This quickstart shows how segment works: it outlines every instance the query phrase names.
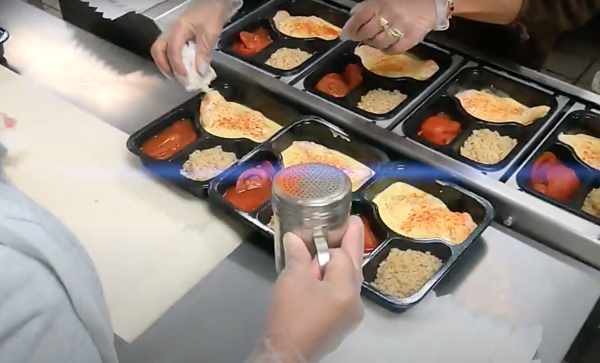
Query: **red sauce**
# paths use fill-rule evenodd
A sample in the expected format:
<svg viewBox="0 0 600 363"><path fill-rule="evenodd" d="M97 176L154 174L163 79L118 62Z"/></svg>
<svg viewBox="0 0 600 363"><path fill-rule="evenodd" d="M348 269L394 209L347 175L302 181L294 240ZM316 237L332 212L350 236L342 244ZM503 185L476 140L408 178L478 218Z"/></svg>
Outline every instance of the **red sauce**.
<svg viewBox="0 0 600 363"><path fill-rule="evenodd" d="M334 73L330 73L321 78L317 84L316 89L320 91L333 97L340 98L345 97L349 93L349 89L340 74Z"/></svg>
<svg viewBox="0 0 600 363"><path fill-rule="evenodd" d="M271 38L267 29L259 28L251 32L247 32L243 31L239 33L240 41L235 43L232 47L232 50L243 56L252 56L263 50L273 42Z"/></svg>
<svg viewBox="0 0 600 363"><path fill-rule="evenodd" d="M435 144L442 146L447 146L456 138L461 131L461 125L459 122L452 120L447 114L442 113L428 118L422 123L417 135Z"/></svg>
<svg viewBox="0 0 600 363"><path fill-rule="evenodd" d="M357 64L348 64L342 74L332 73L326 75L320 79L316 86L316 89L333 97L339 98L344 97L359 85L361 84L363 79L362 74L362 70Z"/></svg>
<svg viewBox="0 0 600 363"><path fill-rule="evenodd" d="M362 216L360 217L363 222L364 226L364 254L368 254L374 251L377 247L379 243L374 233L370 227L368 220L364 217Z"/></svg>
<svg viewBox="0 0 600 363"><path fill-rule="evenodd" d="M558 160L554 154L550 152L546 152L537 159L532 168L530 184L533 189L549 197L559 201L564 202L570 199L574 195L580 184L578 177L573 170L567 167Z"/></svg>
<svg viewBox="0 0 600 363"><path fill-rule="evenodd" d="M237 180L236 185L230 188L225 192L224 197L228 202L243 212L250 213L255 211L270 199L271 193L272 180L276 171L269 162L264 162L257 167L246 170Z"/></svg>
<svg viewBox="0 0 600 363"><path fill-rule="evenodd" d="M183 118L182 120L178 121L144 143L141 148L144 153L158 160L164 160L169 158L187 146L193 143L198 137L197 133L191 121Z"/></svg>

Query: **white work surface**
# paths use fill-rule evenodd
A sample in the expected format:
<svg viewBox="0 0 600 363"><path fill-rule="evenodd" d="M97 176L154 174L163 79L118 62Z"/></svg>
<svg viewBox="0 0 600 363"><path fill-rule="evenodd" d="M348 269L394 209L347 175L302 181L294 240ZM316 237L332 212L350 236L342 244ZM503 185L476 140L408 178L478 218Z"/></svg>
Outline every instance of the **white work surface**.
<svg viewBox="0 0 600 363"><path fill-rule="evenodd" d="M221 222L211 213L206 203L149 178L126 149L126 134L70 105L4 68L0 66L0 111L17 120L16 136L23 151L9 159L6 172L12 182L59 218L78 236L90 255L100 276L116 333L126 341L132 341L146 329L241 243L242 239L231 227Z"/></svg>

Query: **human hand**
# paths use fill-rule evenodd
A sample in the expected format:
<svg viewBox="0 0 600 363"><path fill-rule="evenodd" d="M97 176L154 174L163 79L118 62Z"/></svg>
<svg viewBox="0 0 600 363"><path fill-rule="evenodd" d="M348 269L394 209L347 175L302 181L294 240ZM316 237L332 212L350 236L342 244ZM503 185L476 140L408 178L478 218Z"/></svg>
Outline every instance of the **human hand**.
<svg viewBox="0 0 600 363"><path fill-rule="evenodd" d="M279 355L285 356L290 362L311 361L334 350L341 342L362 320L364 313L360 294L363 278L362 271L364 226L360 218L352 216L349 220L347 229L340 248L330 249L331 258L322 277L317 261L312 258L304 242L294 234L287 234L284 238L284 246L286 257L286 266L277 280L272 299L272 305L267 316L267 337Z"/></svg>
<svg viewBox="0 0 600 363"><path fill-rule="evenodd" d="M440 6L445 9L444 1L436 0L368 0L355 6L351 11L351 17L345 25L341 35L342 39L356 41L379 49L388 54L396 54L404 52L412 48L422 41L430 31L436 29L438 22L438 10ZM396 30L400 32L396 35L385 30L384 25L386 20L390 30Z"/></svg>
<svg viewBox="0 0 600 363"><path fill-rule="evenodd" d="M196 47L195 61L196 69L200 75L205 76L209 73L211 52L214 48L222 30L223 26L242 4L242 0L199 0L195 6L187 10L182 17L176 21L168 32L164 33L156 40L151 49L151 54L160 71L167 76L171 76L175 73L184 77L188 76L182 56L183 47L192 40Z"/></svg>

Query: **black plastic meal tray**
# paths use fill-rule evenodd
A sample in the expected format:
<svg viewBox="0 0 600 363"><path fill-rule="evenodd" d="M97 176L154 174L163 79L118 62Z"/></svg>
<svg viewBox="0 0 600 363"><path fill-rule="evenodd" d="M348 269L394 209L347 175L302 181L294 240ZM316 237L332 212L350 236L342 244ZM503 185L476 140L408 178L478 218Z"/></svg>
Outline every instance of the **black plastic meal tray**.
<svg viewBox="0 0 600 363"><path fill-rule="evenodd" d="M557 109L558 105L556 98L552 95L496 73L481 67L470 67L462 70L449 82L432 96L429 100L407 119L403 123L403 131L405 135L415 141L484 172L494 172L506 168L523 149L528 142L552 116ZM462 91L470 89L479 90L490 90L495 93L509 96L524 105L530 107L546 105L551 108L547 115L527 126L522 125L515 122L503 123L496 123L484 121L474 117L466 112L455 95ZM489 165L477 162L460 155L460 149L473 131L479 129L487 129L498 132L502 136L508 136L517 140L517 144L505 158L497 164ZM462 125L460 134L447 146L439 146L417 135L423 122L440 113L445 113Z"/></svg>
<svg viewBox="0 0 600 363"><path fill-rule="evenodd" d="M412 161L389 161L391 154L376 148L377 143L372 140L368 140L315 117L307 116L280 132L210 183L209 200L222 210L247 223L265 235L272 241L273 231L268 225L272 215L271 203L267 202L256 210L248 214L237 209L223 197L225 191L234 186L239 176L248 169L255 167L265 161L270 161L277 171L283 168L281 154L294 141L311 141L343 153L371 168L376 174L353 194L352 213L366 218L380 244L378 248L365 258L363 269L365 280L362 291L367 297L390 310L398 312L406 310L421 301L456 264L465 251L474 244L493 219L493 207L486 200L448 181L449 177L440 171ZM394 182L405 182L439 198L453 211L469 213L478 227L462 244L454 245L438 239L414 239L398 235L390 230L381 220L376 206L372 202L374 197ZM392 247L430 252L442 260L443 264L439 271L414 295L403 299L388 296L371 285L375 277L378 265L385 259ZM395 160L399 159L397 155L393 155Z"/></svg>
<svg viewBox="0 0 600 363"><path fill-rule="evenodd" d="M206 198L209 181L201 182L188 179L180 174L180 170L190 154L196 150L202 150L221 145L224 151L235 153L238 159L242 158L260 144L245 138L235 139L226 139L215 136L205 131L200 122L199 110L204 94L199 94L132 134L127 141L127 147L129 151L138 156L146 168L155 175L188 191L199 198ZM307 111L300 107L295 107L275 94L259 85L253 84L241 78L228 76L226 70L217 67L218 78L210 86L219 91L226 100L236 102L263 113L268 118L275 121L284 127L290 124L301 115ZM148 140L181 119L187 119L192 121L198 136L196 142L181 150L167 160L157 160L147 155L141 150L141 146Z"/></svg>
<svg viewBox="0 0 600 363"><path fill-rule="evenodd" d="M600 172L584 163L576 154L573 148L558 140L558 136L562 133L567 134L586 134L600 139L600 115L589 111L576 111L567 115L559 125L519 172L516 179L519 186L522 190L558 207L568 211L592 222L600 225L600 219L581 210L587 195L594 189L600 187ZM547 196L533 189L530 183L532 166L544 152L551 152L566 166L572 169L580 180L580 186L572 198L565 202L561 202Z"/></svg>
<svg viewBox="0 0 600 363"><path fill-rule="evenodd" d="M412 100L423 92L449 69L452 63L450 55L425 44L420 44L411 50L411 54L422 60L433 60L439 65L439 70L432 77L425 81L421 81L406 77L402 78L388 78L372 73L364 67L359 57L353 53L358 44L352 42L347 42L328 55L318 64L314 68L304 81L304 87L307 91L371 120L389 120L402 111ZM363 72L363 82L345 97L337 98L317 90L316 86L323 77L331 73L342 73L348 64L357 64ZM390 112L383 114L376 114L360 109L357 105L362 96L375 89L382 89L390 91L397 90L406 95L406 99Z"/></svg>
<svg viewBox="0 0 600 363"><path fill-rule="evenodd" d="M316 38L302 39L287 36L277 30L272 19L278 10L286 10L293 16L317 16L341 28L349 18L348 12L336 6L317 0L283 0L275 1L268 5L252 16L244 18L223 33L218 45L218 49L234 57L249 63L278 77L287 77L296 75L305 70L319 59L327 52L340 43L339 39L328 41ZM264 28L268 30L273 41L269 46L252 56L243 56L231 49L234 44L239 41L239 33L243 31L253 31L259 28ZM312 54L310 58L297 67L290 70L281 70L264 64L274 52L283 47L302 50Z"/></svg>

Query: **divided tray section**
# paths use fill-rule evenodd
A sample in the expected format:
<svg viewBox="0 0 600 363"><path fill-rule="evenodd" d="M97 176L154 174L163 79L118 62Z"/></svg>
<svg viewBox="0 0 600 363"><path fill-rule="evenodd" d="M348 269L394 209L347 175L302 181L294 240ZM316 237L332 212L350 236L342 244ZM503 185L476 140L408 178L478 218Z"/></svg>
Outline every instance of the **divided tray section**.
<svg viewBox="0 0 600 363"><path fill-rule="evenodd" d="M339 38L329 41L316 38L301 39L288 36L280 32L276 27L273 18L279 9L286 11L292 16L317 16L341 29L349 17L349 12L317 0L292 0L290 1L275 1L265 7L251 18L244 18L223 33L218 48L222 51L255 66L276 76L287 77L296 75L308 68L332 48L340 43ZM285 70L272 67L265 63L280 48L299 49L313 55L308 59L293 69ZM267 31L272 41L267 47L252 55L234 50L235 45L240 42L240 32L253 32L259 29L263 29Z"/></svg>
<svg viewBox="0 0 600 363"><path fill-rule="evenodd" d="M363 284L363 291L368 298L393 311L401 312L413 306L422 300L456 264L465 251L474 244L483 232L492 222L494 213L493 208L489 202L473 193L442 179L442 172L431 172L420 164L390 163L364 191L364 193L356 199L360 200L362 210L357 214L365 214L369 216L370 226L376 236L382 239L380 245L363 263L363 272L365 280ZM373 201L376 196L392 185L399 182L407 184L427 193L439 199L453 212L468 213L477 226L462 243L454 244L438 238L419 239L408 237L393 231L391 227L386 225L381 216L378 207ZM372 284L376 279L379 266L388 256L393 247L402 251L409 250L427 252L441 260L441 267L415 292L409 296L401 298L389 295Z"/></svg>
<svg viewBox="0 0 600 363"><path fill-rule="evenodd" d="M283 130L232 167L213 180L210 184L209 194L210 200L218 204L222 210L249 223L268 236L273 236L273 229L268 225L273 214L269 201L249 212L245 212L228 201L224 196L226 191L237 183L241 175L248 170L253 168L265 161L271 162L276 172L285 166L281 153L291 146L293 142L312 142L344 154L360 162L373 170L374 174L370 180L377 177L380 170L389 160L385 153L367 144L360 138L316 117L305 117ZM353 195L358 195L362 192L369 181L366 181Z"/></svg>
<svg viewBox="0 0 600 363"><path fill-rule="evenodd" d="M480 67L469 67L462 70L458 74L406 120L402 125L404 134L417 142L485 172L494 172L506 168L524 148L528 142L552 116L557 111L558 103L553 95ZM512 122L500 123L485 121L475 117L468 113L455 95L467 90L486 91L502 97L509 97L527 107L544 106L551 107L547 114L528 125ZM461 154L461 149L474 131L485 129L496 132L501 136L507 136L518 142L501 161L492 164L488 164L469 159ZM460 123L460 129L458 133L442 126L437 131L432 129L422 129L422 125L429 119L441 114L448 116L453 121ZM440 130L448 131L445 136L438 136L444 133ZM433 140L432 133L436 135L436 140ZM496 150L486 150L487 154ZM429 134L430 140L424 137Z"/></svg>
<svg viewBox="0 0 600 363"><path fill-rule="evenodd" d="M332 53L316 66L314 71L309 74L304 81L304 87L307 91L325 99L371 120L387 120L393 118L399 113L416 97L427 89L430 85L450 68L452 61L450 55L424 44L420 44L411 50L410 54L422 60L432 59L439 65L439 70L425 82L406 77L402 78L389 78L377 75L366 69L358 56L354 54L357 43L348 42ZM316 88L319 81L328 74L335 73L342 75L346 67L351 64L357 65L361 71L363 79L361 83L344 97L335 97ZM389 112L380 114L369 112L358 107L361 98L374 89L382 89L388 91L398 91L406 96L405 100Z"/></svg>
<svg viewBox="0 0 600 363"><path fill-rule="evenodd" d="M198 181L187 178L181 173L184 164L189 158L192 153L221 146L224 152L234 153L238 161L248 154L260 144L247 138L229 139L215 136L205 130L200 119L200 105L204 97L204 93L194 97L163 116L145 126L130 136L127 142L127 147L129 151L138 156L146 168L155 175L186 190L196 196L202 198L206 196L210 180ZM233 82L225 76L215 80L211 86L221 94L227 101L239 103L262 113L268 118L277 122L283 127L288 126L301 115L302 111L294 109L271 92L237 79ZM145 153L142 147L145 143L156 137L160 138L162 133L175 123L182 120L186 120L191 123L196 136L193 142L163 160L158 160Z"/></svg>
<svg viewBox="0 0 600 363"><path fill-rule="evenodd" d="M567 115L557 128L553 132L519 172L516 179L519 187L528 193L590 221L600 225L600 218L591 213L586 212L582 210L587 196L595 189L600 188L600 171L585 163L577 154L574 148L559 139L559 134L572 135L588 135L597 138L600 144L600 115L589 111L582 110L573 112ZM551 187L540 187L534 188L531 176L536 175L536 181L540 182L539 176L546 173L539 173L540 168L533 169L536 162L547 152L552 153L563 165L572 170L579 181L579 185L569 198L563 197L555 198L561 194L556 194L556 188L567 189L572 190L567 180L572 179L572 173L566 171L554 172L550 178L546 178L544 183ZM594 199L590 197L587 204L590 211L596 210L596 215L600 216L600 189ZM592 200L596 200L596 208L592 207ZM565 174L571 174L570 178Z"/></svg>

